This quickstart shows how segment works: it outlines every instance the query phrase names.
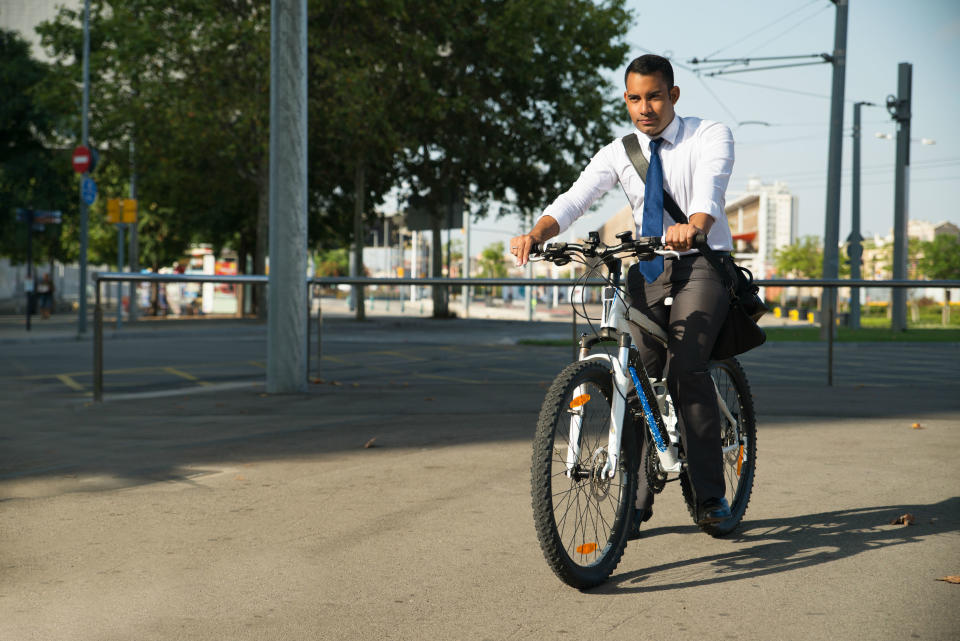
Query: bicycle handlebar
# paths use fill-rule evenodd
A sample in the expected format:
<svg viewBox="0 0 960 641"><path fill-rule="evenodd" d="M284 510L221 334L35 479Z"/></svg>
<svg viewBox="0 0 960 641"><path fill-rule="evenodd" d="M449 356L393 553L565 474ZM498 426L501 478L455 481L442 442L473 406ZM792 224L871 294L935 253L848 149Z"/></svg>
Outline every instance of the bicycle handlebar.
<svg viewBox="0 0 960 641"><path fill-rule="evenodd" d="M588 257L603 259L614 257L621 254L633 254L642 260L650 260L656 256L655 252L663 247L660 237L640 237L636 239L630 239L630 235L625 235L622 242L618 245L608 246L595 239L584 244L570 243L534 243L531 247L530 254L551 261L563 260L573 254L579 254ZM696 234L692 244L694 248L708 247L706 233L701 231Z"/></svg>

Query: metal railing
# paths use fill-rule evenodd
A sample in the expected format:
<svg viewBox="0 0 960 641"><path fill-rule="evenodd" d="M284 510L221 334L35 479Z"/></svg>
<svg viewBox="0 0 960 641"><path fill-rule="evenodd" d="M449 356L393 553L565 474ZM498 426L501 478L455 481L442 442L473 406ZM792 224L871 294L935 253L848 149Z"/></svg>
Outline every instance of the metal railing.
<svg viewBox="0 0 960 641"><path fill-rule="evenodd" d="M95 293L93 347L93 396L95 402L102 402L103 390L103 313L101 284L113 282L148 283L211 283L233 285L269 285L269 277L264 275L237 276L182 274L152 274L117 272L98 272L93 275ZM586 280L576 279L518 278L393 278L351 277L321 277L304 279L304 284L307 289L307 346L311 340L310 318L313 305L313 286L355 285L362 286L396 286L503 287L531 285L548 287L565 286L600 286L607 283L602 278ZM754 281L758 286L765 287L937 288L960 288L960 280L886 280L880 281L832 279L768 279ZM828 385L832 385L833 355L833 331L827 331L828 351ZM322 358L322 307L318 306L317 321L317 359ZM575 359L577 339L577 315L572 313L572 340ZM310 376L310 355L307 351L307 375ZM827 326L834 327L832 315L826 319Z"/></svg>

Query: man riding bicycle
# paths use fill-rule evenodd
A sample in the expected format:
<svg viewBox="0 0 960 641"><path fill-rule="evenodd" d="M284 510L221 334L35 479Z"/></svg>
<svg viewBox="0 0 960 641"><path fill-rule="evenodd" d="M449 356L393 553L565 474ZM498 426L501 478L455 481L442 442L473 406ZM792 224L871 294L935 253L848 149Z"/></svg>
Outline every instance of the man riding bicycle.
<svg viewBox="0 0 960 641"><path fill-rule="evenodd" d="M677 258L659 258L632 266L628 275L628 288L632 304L659 323L669 335L666 348L645 335L638 344L644 367L651 376L662 372L678 413L678 424L686 450L688 471L697 501L697 520L701 525L720 522L732 516L725 495L722 461L720 415L714 386L708 371L710 354L729 307L729 298L718 273L692 245L697 232L706 232L708 245L719 254L732 250L732 237L725 213L725 193L734 162L733 138L729 128L721 123L677 115L673 109L680 96L669 60L653 54L634 59L625 70L625 100L643 155L649 163L645 182L639 175L621 139L612 141L596 154L571 188L546 208L529 233L512 238L509 248L520 266L527 263L532 246L558 235L580 217L597 199L619 182L632 206L636 230L641 236L661 236L665 245L681 255ZM652 516L653 494L648 488L638 494L631 538L637 538L640 524ZM664 211L664 189L688 215L688 224L675 223Z"/></svg>

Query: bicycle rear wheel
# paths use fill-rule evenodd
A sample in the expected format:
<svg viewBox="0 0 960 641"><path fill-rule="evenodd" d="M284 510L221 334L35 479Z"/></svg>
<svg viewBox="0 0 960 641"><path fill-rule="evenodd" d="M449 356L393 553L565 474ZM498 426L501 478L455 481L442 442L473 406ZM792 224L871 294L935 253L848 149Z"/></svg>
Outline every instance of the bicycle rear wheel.
<svg viewBox="0 0 960 641"><path fill-rule="evenodd" d="M611 372L607 364L596 361L581 361L567 366L557 377L549 389L542 406L533 445L531 472L532 505L538 539L547 562L561 580L578 589L593 587L605 581L616 567L623 553L632 516L637 484L636 444L633 426L625 425L620 454L613 478L603 476L601 472L608 459L608 439L613 388Z"/></svg>
<svg viewBox="0 0 960 641"><path fill-rule="evenodd" d="M746 511L752 491L756 466L756 424L752 396L746 376L740 364L734 357L728 360L712 362L710 371L721 400L721 422L724 471L727 497L732 515L729 519L718 523L699 525L700 529L714 537L722 537L734 531L739 525ZM682 492L691 516L697 520L697 510L688 474L684 472L680 477ZM723 411L724 405L730 415Z"/></svg>

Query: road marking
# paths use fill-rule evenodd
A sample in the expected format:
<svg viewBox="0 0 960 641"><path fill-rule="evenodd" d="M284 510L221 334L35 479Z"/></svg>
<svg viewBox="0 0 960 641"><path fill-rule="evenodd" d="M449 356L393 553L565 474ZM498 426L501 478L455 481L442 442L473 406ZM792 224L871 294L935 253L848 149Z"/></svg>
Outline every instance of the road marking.
<svg viewBox="0 0 960 641"><path fill-rule="evenodd" d="M175 375L196 383L201 386L210 386L211 383L204 381L193 375L173 367L163 367L162 371Z"/></svg>
<svg viewBox="0 0 960 641"><path fill-rule="evenodd" d="M84 391L85 387L78 383L70 376L65 374L60 375L55 375L57 379L70 388L77 391Z"/></svg>

